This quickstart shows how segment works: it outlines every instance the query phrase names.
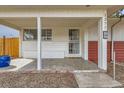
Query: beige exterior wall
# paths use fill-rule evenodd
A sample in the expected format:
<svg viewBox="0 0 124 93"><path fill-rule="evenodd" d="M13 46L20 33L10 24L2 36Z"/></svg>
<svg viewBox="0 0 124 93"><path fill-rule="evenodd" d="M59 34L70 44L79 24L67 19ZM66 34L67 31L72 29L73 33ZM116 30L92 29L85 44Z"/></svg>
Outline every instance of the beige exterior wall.
<svg viewBox="0 0 124 93"><path fill-rule="evenodd" d="M96 23L94 24L87 29L88 31L88 41L98 41L98 23Z"/></svg>

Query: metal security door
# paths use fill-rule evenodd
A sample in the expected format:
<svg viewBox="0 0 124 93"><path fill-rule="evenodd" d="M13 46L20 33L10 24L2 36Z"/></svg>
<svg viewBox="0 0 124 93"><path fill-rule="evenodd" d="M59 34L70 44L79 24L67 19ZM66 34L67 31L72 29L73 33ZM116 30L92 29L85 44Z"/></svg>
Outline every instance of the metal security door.
<svg viewBox="0 0 124 93"><path fill-rule="evenodd" d="M80 51L79 42L79 29L69 29L69 49L68 47L69 51L68 49L69 54L71 57L75 57L79 56Z"/></svg>

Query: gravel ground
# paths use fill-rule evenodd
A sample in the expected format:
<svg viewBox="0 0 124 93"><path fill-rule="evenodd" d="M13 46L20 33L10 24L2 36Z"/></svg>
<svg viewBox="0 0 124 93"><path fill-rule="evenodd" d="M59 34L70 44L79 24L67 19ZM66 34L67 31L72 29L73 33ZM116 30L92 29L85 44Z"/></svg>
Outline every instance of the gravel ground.
<svg viewBox="0 0 124 93"><path fill-rule="evenodd" d="M11 88L77 88L78 86L78 85L73 74L69 72L60 72L54 71L56 72L46 71L39 71L41 72L35 71L27 71L23 72L19 71L17 72L1 72L0 75L0 87Z"/></svg>
<svg viewBox="0 0 124 93"><path fill-rule="evenodd" d="M117 86L119 87L123 87L124 89L124 65L118 63L117 65L116 63L116 80L118 81L123 85L121 86ZM111 76L113 76L113 64L111 63L109 64L108 65L108 69L107 74Z"/></svg>

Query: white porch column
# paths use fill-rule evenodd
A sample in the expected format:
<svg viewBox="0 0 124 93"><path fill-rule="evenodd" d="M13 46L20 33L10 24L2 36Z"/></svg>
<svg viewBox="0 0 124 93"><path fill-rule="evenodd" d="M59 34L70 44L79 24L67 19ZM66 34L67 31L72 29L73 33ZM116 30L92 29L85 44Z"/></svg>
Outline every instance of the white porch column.
<svg viewBox="0 0 124 93"><path fill-rule="evenodd" d="M37 17L37 70L41 70L42 66L42 61L41 48L41 18L39 17Z"/></svg>
<svg viewBox="0 0 124 93"><path fill-rule="evenodd" d="M100 69L107 70L107 39L103 38L103 32L106 31L107 31L107 14L105 10L105 16L100 19L99 22L98 29L99 27L98 34L99 32L98 36L99 34L98 47L98 66Z"/></svg>
<svg viewBox="0 0 124 93"><path fill-rule="evenodd" d="M22 45L23 37L23 30L22 28L19 32L19 57L22 57L23 56L22 52L23 53Z"/></svg>
<svg viewBox="0 0 124 93"><path fill-rule="evenodd" d="M84 42L83 47L84 45L84 52L83 50L84 54L84 60L88 60L88 30L85 30L84 33Z"/></svg>

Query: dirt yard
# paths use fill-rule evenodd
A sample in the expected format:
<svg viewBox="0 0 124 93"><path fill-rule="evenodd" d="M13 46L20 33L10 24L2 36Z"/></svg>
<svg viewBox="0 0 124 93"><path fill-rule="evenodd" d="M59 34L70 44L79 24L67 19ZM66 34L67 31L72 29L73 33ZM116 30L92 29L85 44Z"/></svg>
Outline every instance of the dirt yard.
<svg viewBox="0 0 124 93"><path fill-rule="evenodd" d="M58 72L42 71L41 72L33 71L19 72L21 71L17 72L1 72L0 75L0 87L13 88L77 88L78 86L78 85L73 74L68 72L63 72L63 73Z"/></svg>
<svg viewBox="0 0 124 93"><path fill-rule="evenodd" d="M124 65L122 63L118 63L117 65L116 63L116 80L120 82L122 85L123 86L117 86L120 87L124 87ZM113 64L109 63L111 64L108 64L108 69L107 74L111 76L113 76Z"/></svg>

